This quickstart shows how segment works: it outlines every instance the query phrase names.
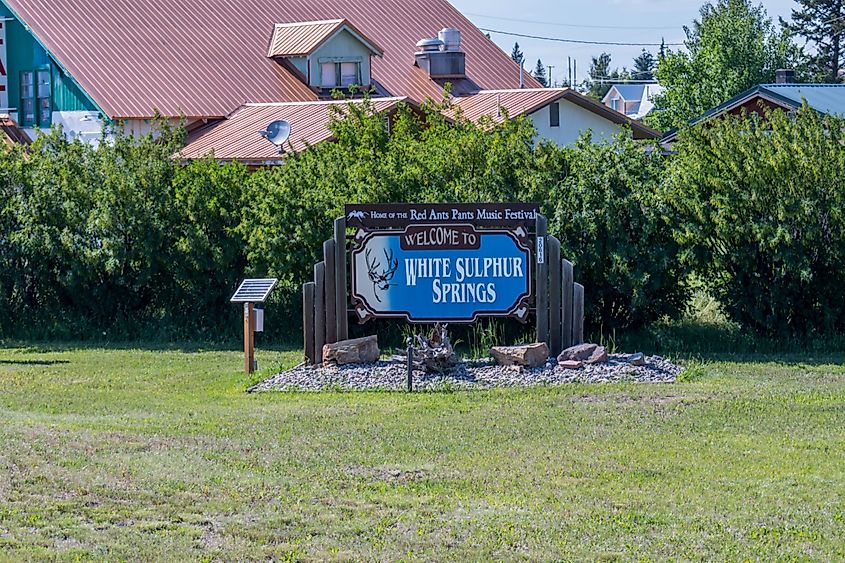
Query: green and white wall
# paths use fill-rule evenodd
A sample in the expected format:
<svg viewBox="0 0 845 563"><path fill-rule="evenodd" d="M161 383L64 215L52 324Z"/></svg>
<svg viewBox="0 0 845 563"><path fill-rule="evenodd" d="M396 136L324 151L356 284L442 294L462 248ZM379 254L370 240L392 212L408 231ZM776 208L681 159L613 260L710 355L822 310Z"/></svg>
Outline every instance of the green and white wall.
<svg viewBox="0 0 845 563"><path fill-rule="evenodd" d="M54 124L61 124L68 134L83 137L94 135L98 138L102 127L102 116L100 110L87 94L62 69L36 38L6 5L0 0L0 22L3 28L0 33L3 43L0 47L0 65L5 73L5 92L0 92L0 113L7 113L33 137L37 129L47 130ZM3 79L0 75L0 86Z"/></svg>

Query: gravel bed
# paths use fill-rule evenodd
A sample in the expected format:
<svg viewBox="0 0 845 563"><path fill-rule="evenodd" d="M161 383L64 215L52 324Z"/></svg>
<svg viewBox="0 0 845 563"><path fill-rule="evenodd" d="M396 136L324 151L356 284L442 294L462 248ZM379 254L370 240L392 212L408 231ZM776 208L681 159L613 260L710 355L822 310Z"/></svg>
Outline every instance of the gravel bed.
<svg viewBox="0 0 845 563"><path fill-rule="evenodd" d="M553 358L545 366L534 369L496 366L491 360L470 361L460 364L450 374L427 374L421 371L413 371L414 390L481 389L500 387L524 387L542 385L556 385L570 383L603 383L626 382L651 383L673 383L683 368L659 356L646 357L644 365L634 366L628 362L629 354L611 354L607 362L593 365L586 365L578 369L562 369ZM277 374L250 388L250 392L275 390L282 391L300 390L305 391L334 390L402 390L406 389L407 367L403 362L380 361L373 364L316 367L303 365Z"/></svg>

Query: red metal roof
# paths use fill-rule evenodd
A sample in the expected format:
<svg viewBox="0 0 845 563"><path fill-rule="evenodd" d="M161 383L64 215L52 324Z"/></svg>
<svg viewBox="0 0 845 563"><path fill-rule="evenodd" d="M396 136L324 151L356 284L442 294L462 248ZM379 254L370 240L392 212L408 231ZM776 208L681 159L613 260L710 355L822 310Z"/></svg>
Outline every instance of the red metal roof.
<svg viewBox="0 0 845 563"><path fill-rule="evenodd" d="M359 32L346 19L338 19L310 22L279 24L275 25L268 54L269 57L277 57L306 56L312 53L341 28L345 28L360 38L376 54L381 55L384 51Z"/></svg>
<svg viewBox="0 0 845 563"><path fill-rule="evenodd" d="M407 96L416 101L440 96L441 86L414 64L415 44L421 39L434 36L442 27L456 27L462 31L462 47L466 54L467 83L480 89L513 88L519 86L519 67L515 62L445 0L207 0L5 0L15 13L26 23L56 59L111 118L149 118L158 110L163 116L223 117L247 102L283 102L317 100L317 95L290 71L266 56L275 24L346 19L385 50L383 57L373 59L373 79L391 96ZM527 85L539 85L526 74Z"/></svg>
<svg viewBox="0 0 845 563"><path fill-rule="evenodd" d="M559 99L564 99L575 104L617 124L625 124L631 127L635 139L656 139L660 137L660 133L631 118L569 88L533 88L529 89L487 90L454 99L452 103L461 109L464 117L472 121L476 121L485 115L490 117L496 122L502 122L505 114L498 109L503 107L509 117L532 113Z"/></svg>
<svg viewBox="0 0 845 563"><path fill-rule="evenodd" d="M337 101L296 102L269 104L245 104L226 119L193 131L189 135L186 145L180 153L183 158L194 159L206 156L213 151L215 159L224 160L236 160L254 163L276 162L280 159L277 147L259 134L271 121L285 120L292 124L290 142L285 144L285 150L301 151L312 145L331 139L332 134L328 127L330 120L330 107L342 109L349 103L361 103L361 100L341 100ZM378 98L370 101L377 112L389 111L408 98L396 97L392 98Z"/></svg>

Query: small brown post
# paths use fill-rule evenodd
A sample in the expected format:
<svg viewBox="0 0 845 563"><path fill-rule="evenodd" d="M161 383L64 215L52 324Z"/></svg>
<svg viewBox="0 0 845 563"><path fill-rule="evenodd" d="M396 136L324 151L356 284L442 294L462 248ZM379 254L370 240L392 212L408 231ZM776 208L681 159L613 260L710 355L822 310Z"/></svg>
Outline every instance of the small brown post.
<svg viewBox="0 0 845 563"><path fill-rule="evenodd" d="M254 303L244 303L244 337L245 373L248 375L253 373L255 365L254 342L254 329L255 325L254 310Z"/></svg>
<svg viewBox="0 0 845 563"><path fill-rule="evenodd" d="M536 300L537 332L537 342L545 342L549 345L548 272L548 265L546 257L547 221L545 217L538 214L536 220L536 261L537 265Z"/></svg>
<svg viewBox="0 0 845 563"><path fill-rule="evenodd" d="M582 344L584 341L584 288L581 284L575 283L574 288L573 324L573 345Z"/></svg>
<svg viewBox="0 0 845 563"><path fill-rule="evenodd" d="M550 355L557 356L562 350L561 346L562 338L561 330L562 326L561 319L561 276L560 243L556 237L552 236L548 236L548 262L550 273L549 296L549 308L550 314L549 318L550 334Z"/></svg>
<svg viewBox="0 0 845 563"><path fill-rule="evenodd" d="M337 326L336 317L337 313L336 302L337 297L336 292L335 245L334 240L326 240L323 245L325 268L325 321L326 343L333 343L337 342Z"/></svg>
<svg viewBox="0 0 845 563"><path fill-rule="evenodd" d="M561 262L562 268L561 294L562 324L562 350L573 345L573 313L574 291L574 279L573 264L564 258Z"/></svg>
<svg viewBox="0 0 845 563"><path fill-rule="evenodd" d="M337 341L347 340L348 336L347 293L347 262L346 239L346 222L345 218L337 218L334 223L335 256L336 282L336 320L337 326L336 333Z"/></svg>
<svg viewBox="0 0 845 563"><path fill-rule="evenodd" d="M306 361L312 365L316 364L314 329L314 307L315 285L313 282L303 284L303 321L304 349Z"/></svg>
<svg viewBox="0 0 845 563"><path fill-rule="evenodd" d="M325 264L321 262L314 265L314 271L315 294L314 299L314 319L315 361L316 365L322 364L322 352L325 341Z"/></svg>

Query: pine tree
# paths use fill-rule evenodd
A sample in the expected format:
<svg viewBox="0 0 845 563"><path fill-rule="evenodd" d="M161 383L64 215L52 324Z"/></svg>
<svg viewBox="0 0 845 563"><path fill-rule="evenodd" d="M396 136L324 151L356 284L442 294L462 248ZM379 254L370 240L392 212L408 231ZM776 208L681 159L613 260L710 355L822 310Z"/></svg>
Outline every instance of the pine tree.
<svg viewBox="0 0 845 563"><path fill-rule="evenodd" d="M657 59L649 52L643 49L641 54L638 57L634 58L634 63L632 75L634 80L652 80L654 77L653 72L657 63Z"/></svg>
<svg viewBox="0 0 845 563"><path fill-rule="evenodd" d="M524 54L520 48L517 41L514 45L511 55L512 59L519 64L523 61Z"/></svg>
<svg viewBox="0 0 845 563"><path fill-rule="evenodd" d="M609 90L611 86L608 81L614 79L619 78L619 70L610 71L611 55L605 52L597 57L592 57L588 79L589 85L588 96L601 100Z"/></svg>
<svg viewBox="0 0 845 563"><path fill-rule="evenodd" d="M548 84L546 76L546 71L545 67L540 59L538 59L535 69L532 74L535 79L544 87L548 87Z"/></svg>
<svg viewBox="0 0 845 563"><path fill-rule="evenodd" d="M811 57L810 68L816 79L828 82L840 82L839 72L845 55L845 40L842 35L845 31L845 0L797 0L800 9L792 11L792 24L788 25L789 30L804 38L815 46L815 55Z"/></svg>

